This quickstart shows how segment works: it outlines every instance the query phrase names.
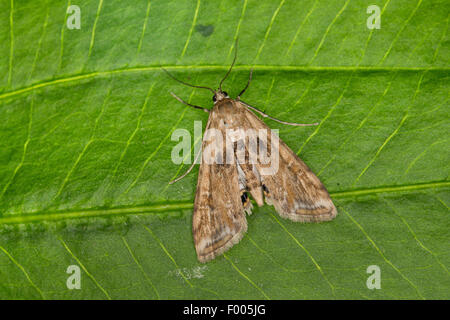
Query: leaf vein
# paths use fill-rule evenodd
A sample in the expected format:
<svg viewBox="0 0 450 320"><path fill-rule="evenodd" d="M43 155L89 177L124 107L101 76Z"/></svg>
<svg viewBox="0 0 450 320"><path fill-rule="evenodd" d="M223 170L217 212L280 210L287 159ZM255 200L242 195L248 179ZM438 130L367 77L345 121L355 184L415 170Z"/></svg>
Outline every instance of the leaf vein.
<svg viewBox="0 0 450 320"><path fill-rule="evenodd" d="M419 0L416 6L413 10L410 15L407 19L394 38L389 47L382 58L378 64L381 65L385 60L390 53L393 47L398 39L400 35L406 27L411 19L415 14L422 2L422 0Z"/></svg>
<svg viewBox="0 0 450 320"><path fill-rule="evenodd" d="M91 55L94 44L95 38L96 27L99 19L100 13L102 8L103 0L99 0L96 16L93 27L91 35L90 46L89 44L88 60Z"/></svg>
<svg viewBox="0 0 450 320"><path fill-rule="evenodd" d="M227 58L229 57L233 49L239 34L240 27L244 17L248 0L245 0L242 9L241 14L235 33L233 40L233 42L228 53Z"/></svg>
<svg viewBox="0 0 450 320"><path fill-rule="evenodd" d="M298 28L296 32L292 41L291 42L285 55L285 57L289 54L300 32L306 22L315 9L316 6L318 2L318 0L315 0L314 4L313 5L308 12Z"/></svg>
<svg viewBox="0 0 450 320"><path fill-rule="evenodd" d="M103 101L101 109L95 121L94 127L92 131L91 135L88 141L85 145L81 152L78 156L76 160L71 168L68 172L56 194L53 199L55 199L54 200L60 196L65 186L68 182L70 178L70 177L78 165L80 161L86 152L90 145L96 141L94 138L98 123L105 110L106 103L110 95L111 91L111 83L108 88L108 90Z"/></svg>
<svg viewBox="0 0 450 320"><path fill-rule="evenodd" d="M378 149L376 153L354 181L353 186L357 185L356 184L369 168L375 161L384 148L389 142L399 131L408 117L408 112L415 100L420 90L420 86L426 71L421 74L411 103L406 110L404 115L399 124L393 132L386 139Z"/></svg>
<svg viewBox="0 0 450 320"><path fill-rule="evenodd" d="M226 260L229 261L229 262L235 271L236 271L245 279L255 288L268 300L271 300L269 296L257 285L246 275L240 270L228 256L228 255L224 253L223 255Z"/></svg>
<svg viewBox="0 0 450 320"><path fill-rule="evenodd" d="M341 93L334 105L332 106L325 117L321 120L319 124L313 132L305 141L296 154L299 155L300 153L308 142L317 134L325 121L331 116L343 97L349 85L351 80L353 77L354 73L352 73L349 77L344 88Z"/></svg>
<svg viewBox="0 0 450 320"><path fill-rule="evenodd" d="M330 24L327 28L324 34L321 39L319 44L315 51L315 52L313 56L310 60L308 64L309 66L317 56L324 42L326 37L334 24L339 17L346 8L350 0L347 0L344 5L336 15Z"/></svg>
<svg viewBox="0 0 450 320"><path fill-rule="evenodd" d="M57 70L59 71L62 65L62 61L64 49L63 45L64 43L64 32L66 25L68 13L67 10L71 5L71 0L68 0L68 2L67 6L63 23L61 30L60 43L60 54L59 58L58 69Z"/></svg>
<svg viewBox="0 0 450 320"><path fill-rule="evenodd" d="M156 294L158 300L160 300L160 296L159 293L148 275L147 274L144 269L135 256L132 251L128 243L125 238L126 237L121 236L122 240L123 240L124 244L127 249L133 260L140 270Z"/></svg>
<svg viewBox="0 0 450 320"><path fill-rule="evenodd" d="M138 46L136 56L138 56L140 52L142 45L145 32L148 21L150 10L151 4L150 0L148 0L147 6L145 20L144 18L144 23L142 28L142 32L140 37Z"/></svg>
<svg viewBox="0 0 450 320"><path fill-rule="evenodd" d="M177 121L174 125L169 131L167 135L162 139L160 143L157 147L149 156L144 162L138 174L133 181L125 191L124 193L127 194L134 186L137 182L141 176L144 170L147 165L151 160L154 157L164 144L166 140L170 137L172 133L184 117L185 114L188 108L188 106L186 106L183 112ZM189 99L190 102L190 100L195 91L196 90L193 90Z"/></svg>
<svg viewBox="0 0 450 320"><path fill-rule="evenodd" d="M46 1L46 7L47 7L45 20L44 21L41 35L38 43L38 47L36 51L35 55L30 72L29 77L28 79L30 80L35 69L36 63L40 52L41 46L46 30L48 23L49 13L49 9L48 5L47 0Z"/></svg>
<svg viewBox="0 0 450 320"><path fill-rule="evenodd" d="M80 266L83 270L88 276L103 293L107 298L109 300L111 300L111 298L107 291L105 290L95 278L87 269L81 261L74 254L70 249L64 240L58 235L57 237L58 239L66 250L70 255Z"/></svg>
<svg viewBox="0 0 450 320"><path fill-rule="evenodd" d="M13 60L14 48L14 29L13 19L14 5L14 1L12 0L10 2L10 14L9 18L10 26L10 44L9 61L8 78L7 83L9 87L11 85L12 75Z"/></svg>
<svg viewBox="0 0 450 320"><path fill-rule="evenodd" d="M20 269L27 279L27 280L30 284L39 294L44 301L46 299L41 289L35 285L30 276L25 269L6 249L0 245L0 250L4 252L7 257Z"/></svg>
<svg viewBox="0 0 450 320"><path fill-rule="evenodd" d="M197 0L197 3L191 27L189 31L187 39L184 47L181 54L181 58L183 57L186 51L190 41L194 28L196 23L200 5L200 0Z"/></svg>
<svg viewBox="0 0 450 320"><path fill-rule="evenodd" d="M262 51L264 47L271 30L273 24L279 12L285 1L286 0L281 0L277 8L273 14L269 24L266 31L263 41L257 52L255 59L255 62L259 57L259 56Z"/></svg>
<svg viewBox="0 0 450 320"><path fill-rule="evenodd" d="M169 252L162 242L153 232L149 227L143 224L141 225L151 234L154 239L163 250L164 252L172 262L175 266L180 272L180 274L187 284L192 288L194 287L193 285L185 275L181 268L180 268L173 257Z"/></svg>
<svg viewBox="0 0 450 320"><path fill-rule="evenodd" d="M399 268L398 268L388 259L386 257L380 249L373 240L359 223L341 206L341 208L343 211L350 219L361 231L370 243L375 249L387 264L391 266L403 279L409 283L411 287L413 287L418 295L421 299L425 299L421 294L416 285L401 272Z"/></svg>
<svg viewBox="0 0 450 320"><path fill-rule="evenodd" d="M333 296L335 296L335 288L328 278L325 274L323 270L316 260L306 248L299 242L297 238L292 235L288 230L273 214L274 213L270 213L271 216L292 239L307 255L313 263L324 279L330 287L332 292Z"/></svg>
<svg viewBox="0 0 450 320"><path fill-rule="evenodd" d="M254 70L269 71L290 71L313 72L354 72L358 71L363 72L381 72L402 71L421 72L425 70L430 71L437 71L448 72L450 68L444 67L364 67L354 66L334 67L294 66L272 65L258 65L254 66L244 65L239 65L232 68L236 71L241 70L248 70L252 67ZM45 87L50 87L65 83L69 83L89 79L99 77L107 77L111 75L120 74L146 72L153 72L161 70L161 66L144 66L142 67L134 67L84 73L63 77L57 79L47 80L14 90L5 92L0 94L0 100ZM169 70L228 70L230 66L218 65L188 65L182 66L172 65L162 66Z"/></svg>
<svg viewBox="0 0 450 320"><path fill-rule="evenodd" d="M23 165L24 163L27 150L29 142L31 141L31 135L32 119L34 100L34 95L32 99L31 99L29 115L29 120L27 130L27 137L25 142L23 146L23 150L20 162L19 163L15 168L11 177L6 184L0 194L0 199L2 199L8 188L9 188L18 172Z"/></svg>
<svg viewBox="0 0 450 320"><path fill-rule="evenodd" d="M57 221L67 219L75 219L96 217L105 216L114 216L144 214L163 212L175 212L193 208L193 203L191 199L188 201L180 201L171 203L166 201L164 204L156 203L150 203L144 206L130 207L113 207L97 209L72 210L65 211L41 212L25 213L22 215L8 216L0 217L0 225L13 224L20 224L37 222L42 221ZM395 186L377 187L365 189L358 189L334 192L330 192L331 198L351 198L360 196L373 195L385 193L399 193L412 192L422 190L444 188L450 187L450 181L439 181L433 182Z"/></svg>
<svg viewBox="0 0 450 320"><path fill-rule="evenodd" d="M141 122L152 91L155 84L154 82L150 87L144 100L143 106L141 108L140 114L139 114L135 129L133 131L129 137L124 148L116 165L113 171L111 181L115 178L118 168L124 157L126 153L131 142L135 136L138 131L140 127Z"/></svg>
<svg viewBox="0 0 450 320"><path fill-rule="evenodd" d="M384 90L382 95L377 102L369 111L366 115L365 117L354 130L350 133L345 140L338 148L333 154L329 161L320 170L317 175L320 176L323 171L333 162L336 157L338 153L348 142L353 135L362 128L372 113L380 104L382 100L389 90L394 78L395 78L395 73L390 82L389 82Z"/></svg>
<svg viewBox="0 0 450 320"><path fill-rule="evenodd" d="M440 260L437 255L424 245L422 241L419 239L414 231L403 216L399 214L390 201L384 199L384 201L391 209L394 213L396 215L400 218L402 222L407 228L419 246L424 250L434 257L437 262L447 274L448 277L450 275L449 271L446 267Z"/></svg>

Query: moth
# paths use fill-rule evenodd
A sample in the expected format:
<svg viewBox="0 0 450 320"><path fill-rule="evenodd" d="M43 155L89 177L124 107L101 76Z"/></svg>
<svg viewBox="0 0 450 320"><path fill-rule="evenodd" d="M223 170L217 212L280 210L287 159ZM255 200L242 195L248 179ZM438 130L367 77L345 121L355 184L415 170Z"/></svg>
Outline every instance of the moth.
<svg viewBox="0 0 450 320"><path fill-rule="evenodd" d="M273 206L281 217L300 222L319 222L332 220L336 217L337 211L327 190L319 179L299 157L279 138L277 148L269 148L272 137L270 129L253 111L264 117L286 125L301 126L318 125L316 124L301 124L282 121L272 117L244 102L240 98L249 86L252 78L252 69L246 86L235 99L230 98L226 92L222 90L222 84L230 73L236 60L236 52L233 62L216 91L208 87L193 85L177 79L167 71L163 69L173 79L188 86L210 90L213 94L214 106L210 109L188 103L171 92L172 97L189 106L208 112L209 116L202 142L202 153L212 145L218 143L208 138L206 132L211 129L229 138L229 132L237 132L241 129L265 130L268 134L265 138L257 139L257 143L265 142L268 152L278 152L278 168L270 174L261 174L265 167L263 163L257 161L252 163L248 161L255 150L243 141L245 137L235 134L231 149L226 149L229 145L213 145L217 148L214 156L228 155L233 161L225 163L206 161L201 161L195 198L192 227L194 242L198 260L203 263L209 261L222 254L240 241L247 230L246 213L251 214L253 206L249 197L250 195L259 207L265 203ZM190 168L181 176L170 182L171 184L181 179L191 171L196 162L195 160Z"/></svg>

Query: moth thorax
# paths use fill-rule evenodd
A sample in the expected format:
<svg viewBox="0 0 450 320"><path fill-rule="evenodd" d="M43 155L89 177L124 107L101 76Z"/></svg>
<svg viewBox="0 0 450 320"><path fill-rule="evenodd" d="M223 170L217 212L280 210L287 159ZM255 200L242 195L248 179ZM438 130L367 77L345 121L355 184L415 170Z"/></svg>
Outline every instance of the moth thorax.
<svg viewBox="0 0 450 320"><path fill-rule="evenodd" d="M217 107L218 111L226 115L231 115L233 112L234 107L232 102L230 101L232 100L226 99L228 100L224 100L216 102Z"/></svg>

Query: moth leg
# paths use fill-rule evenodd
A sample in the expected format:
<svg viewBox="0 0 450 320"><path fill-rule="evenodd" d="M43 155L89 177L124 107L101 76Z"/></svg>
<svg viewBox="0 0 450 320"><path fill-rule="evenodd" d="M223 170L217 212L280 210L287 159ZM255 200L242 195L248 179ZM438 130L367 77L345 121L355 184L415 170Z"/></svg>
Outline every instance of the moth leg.
<svg viewBox="0 0 450 320"><path fill-rule="evenodd" d="M169 184L172 184L180 180L186 176L186 175L190 173L190 172L193 168L197 162L198 159L201 153L202 152L199 152L194 160L194 161L187 171L182 175L175 179L169 182Z"/></svg>
<svg viewBox="0 0 450 320"><path fill-rule="evenodd" d="M169 93L177 100L182 103L194 108L202 110L208 113L209 113L210 110L209 109L194 105L190 104L191 103L186 102L177 96L172 92Z"/></svg>
<svg viewBox="0 0 450 320"><path fill-rule="evenodd" d="M247 83L245 87L238 95L236 99L236 100L240 100L240 96L246 91L249 86L252 79L253 68L251 68L250 71L249 78Z"/></svg>

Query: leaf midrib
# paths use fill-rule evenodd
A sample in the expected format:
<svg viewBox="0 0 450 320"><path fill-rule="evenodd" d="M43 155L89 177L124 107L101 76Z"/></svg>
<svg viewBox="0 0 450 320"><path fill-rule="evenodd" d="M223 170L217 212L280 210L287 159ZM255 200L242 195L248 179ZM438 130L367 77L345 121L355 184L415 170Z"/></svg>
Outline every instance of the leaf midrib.
<svg viewBox="0 0 450 320"><path fill-rule="evenodd" d="M193 208L193 201L180 201L178 202L166 202L163 204L149 204L145 206L107 208L103 209L90 209L71 211L58 211L45 213L45 212L29 214L25 214L18 216L12 216L0 217L0 225L11 224L20 224L45 221L52 221L70 219L89 218L94 217L152 213L176 211ZM331 197L336 198L345 198L362 196L374 194L387 193L401 193L410 192L418 190L442 188L450 187L450 181L436 181L424 183L412 184L393 186L378 187L362 189L357 189L334 192L330 192Z"/></svg>
<svg viewBox="0 0 450 320"><path fill-rule="evenodd" d="M198 70L221 71L229 69L230 65L160 65L156 66L145 66L126 68L122 68L103 71L76 74L49 80L45 80L14 90L5 92L0 94L0 100L45 87L53 86L64 83L69 83L92 78L100 77L104 77L116 74L121 74L139 72L150 72L161 71L161 67L170 70ZM323 66L300 66L278 65L237 65L233 67L234 71L253 69L255 71L290 71L313 72L352 72L356 71L365 72L381 72L404 71L420 72L425 71L442 71L446 72L450 71L450 67L434 67L430 66L426 67L383 67L361 66L331 66L327 67Z"/></svg>

